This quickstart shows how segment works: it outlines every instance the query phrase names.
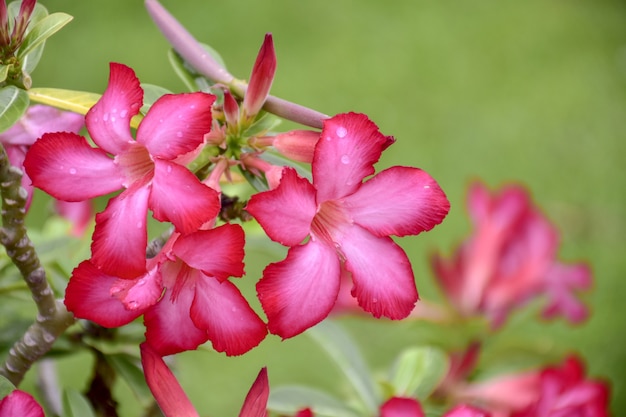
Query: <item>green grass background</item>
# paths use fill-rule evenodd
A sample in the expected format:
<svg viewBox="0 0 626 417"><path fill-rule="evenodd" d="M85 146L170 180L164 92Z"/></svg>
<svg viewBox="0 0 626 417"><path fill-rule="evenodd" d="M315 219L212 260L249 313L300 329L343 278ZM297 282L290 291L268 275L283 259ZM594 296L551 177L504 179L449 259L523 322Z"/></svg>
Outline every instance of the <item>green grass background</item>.
<svg viewBox="0 0 626 417"><path fill-rule="evenodd" d="M606 0L531 0L527 1L483 0L474 1L364 0L179 1L163 0L163 4L198 38L220 51L233 74L246 79L265 32L273 32L279 64L272 93L330 114L348 111L366 112L386 134L394 135L398 141L383 156L379 168L398 164L422 167L435 177L447 193L453 208L445 222L429 233L400 240L413 263L421 296L427 300L440 298L427 265L427 254L436 249L448 254L469 229L464 203L466 186L477 177L493 187L512 181L526 183L537 202L562 231L561 257L568 261L588 260L594 270L594 290L586 299L594 312L586 324L576 327L560 322L541 325L523 315L513 318L507 331L486 348L495 355L520 342L544 347L547 352L573 350L586 357L589 374L612 381L612 405L615 415L626 414L626 315L624 311L626 246L626 6L623 2ZM175 91L185 90L166 61L167 45L138 0L40 0L51 11L63 11L75 16L74 21L49 41L43 59L33 75L34 87L54 87L101 92L106 86L109 61L118 61L134 68L142 82L161 85ZM183 384L202 415L236 415L246 392L261 366L268 365L271 384L306 383L342 395L346 381L306 335L282 342L271 335L256 349L242 357L230 358L208 351L181 354L177 369ZM417 323L364 322L355 319L342 320L361 346L374 372L383 372L400 350L413 344L445 342L446 334L435 327ZM281 259L281 250L259 250L263 247L275 248L260 237L251 239L244 290L253 297L252 287L267 262ZM78 359L64 359L67 383L81 390L88 373ZM124 415L135 415L131 399L124 402Z"/></svg>

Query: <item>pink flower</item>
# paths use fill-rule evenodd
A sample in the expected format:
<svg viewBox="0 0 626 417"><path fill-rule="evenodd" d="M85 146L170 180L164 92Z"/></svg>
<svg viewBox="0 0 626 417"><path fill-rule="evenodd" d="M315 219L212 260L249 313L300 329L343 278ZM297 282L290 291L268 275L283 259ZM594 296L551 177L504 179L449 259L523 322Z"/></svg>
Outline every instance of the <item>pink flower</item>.
<svg viewBox="0 0 626 417"><path fill-rule="evenodd" d="M140 345L142 364L147 383L165 417L195 417L200 416L193 406L174 375L162 359L147 343ZM266 409L269 396L269 384L266 368L262 368L250 389L245 399L238 417L267 417Z"/></svg>
<svg viewBox="0 0 626 417"><path fill-rule="evenodd" d="M74 270L66 291L65 304L76 317L88 319L106 327L116 327L124 325L144 314L147 341L156 352L162 356L193 349L210 339L215 349L228 355L240 355L257 346L267 333L266 326L248 304L235 285L228 281L229 276L243 276L244 238L243 229L237 225L227 224L214 229L197 231L188 235L173 234L159 254L146 262L144 274L135 279L125 279L108 275L99 270L89 261L83 262Z"/></svg>
<svg viewBox="0 0 626 417"><path fill-rule="evenodd" d="M352 292L361 307L376 317L384 316L394 319L404 318L411 312L418 298L412 269L406 254L390 237L416 234L430 229L442 221L449 209L449 203L440 187L427 173L416 168L396 166L381 172L364 182L365 178L375 173L373 166L384 151L395 139L381 134L375 124L364 115L351 113L338 115L325 121L321 137L316 146L312 167L313 184L298 176L293 168L284 168L279 186L275 189L254 195L246 208L258 221L272 240L291 247L285 260L267 266L257 286L258 295L267 317L270 331L284 338L292 337L321 321L328 315L337 299L342 273L350 273L354 284Z"/></svg>
<svg viewBox="0 0 626 417"><path fill-rule="evenodd" d="M24 391L15 390L0 400L0 417L44 417L44 412L42 408L32 396Z"/></svg>
<svg viewBox="0 0 626 417"><path fill-rule="evenodd" d="M605 383L598 381L586 380L583 365L577 357L569 357L561 367L548 367L541 372L539 385L540 389L539 397L525 409L512 415L512 417L569 417L573 416L588 417L605 417L609 416L608 407L609 389Z"/></svg>
<svg viewBox="0 0 626 417"><path fill-rule="evenodd" d="M556 261L558 246L558 233L541 212L534 206L527 192L519 186L508 186L491 195L483 185L477 183L472 186L469 193L468 205L474 228L472 236L463 243L451 260L445 260L438 255L433 257L432 264L436 275L452 304L463 315L484 314L491 320L494 327L501 325L506 319L510 311L528 302L531 298L543 295L549 298L549 305L544 311L544 316L563 315L574 323L586 319L587 310L575 296L575 292L589 288L591 281L590 271L585 264L565 265Z"/></svg>
<svg viewBox="0 0 626 417"><path fill-rule="evenodd" d="M488 412L466 405L460 405L455 407L451 410L442 416L444 417L490 417L490 414Z"/></svg>
<svg viewBox="0 0 626 417"><path fill-rule="evenodd" d="M87 130L98 148L91 147L85 138L71 133L46 134L33 145L26 158L24 165L35 185L58 199L69 201L81 201L122 189L122 193L111 199L105 211L97 215L92 247L92 261L103 273L124 278L135 278L145 272L145 251L147 243L146 216L149 207L158 221L170 221L182 233L190 233L215 217L219 211L219 194L200 182L188 169L180 164L179 157L193 151L203 143L203 137L212 128L211 108L215 96L203 93L165 95L154 103L137 129L136 140L130 134L130 119L139 113L143 98L143 92L133 71L124 65L112 63L109 84L102 98L91 108L86 117Z"/></svg>
<svg viewBox="0 0 626 417"><path fill-rule="evenodd" d="M424 417L425 415L419 402L412 398L396 397L392 397L383 404L380 408L380 417Z"/></svg>

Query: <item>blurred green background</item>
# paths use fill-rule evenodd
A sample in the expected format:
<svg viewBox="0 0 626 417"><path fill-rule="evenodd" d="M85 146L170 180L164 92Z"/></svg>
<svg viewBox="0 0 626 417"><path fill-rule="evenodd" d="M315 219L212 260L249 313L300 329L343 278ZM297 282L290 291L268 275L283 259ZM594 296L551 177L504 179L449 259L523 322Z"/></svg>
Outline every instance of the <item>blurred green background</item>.
<svg viewBox="0 0 626 417"><path fill-rule="evenodd" d="M422 299L440 298L427 264L427 255L436 249L448 254L469 230L464 203L466 186L477 177L493 187L512 181L525 183L539 204L562 231L561 258L566 261L588 260L594 270L595 288L586 299L594 312L586 325L575 327L559 321L544 326L522 316L512 318L507 332L485 348L495 354L518 342L544 346L547 352L575 351L586 357L589 375L611 379L614 414L626 414L626 315L623 310L626 287L626 174L626 5L621 1L600 0L458 1L370 0L174 1L162 2L197 38L219 50L233 74L247 79L265 32L273 32L279 64L272 93L329 114L347 111L366 112L386 134L394 135L398 141L385 154L378 167L400 164L422 167L434 176L448 194L453 209L445 222L429 233L400 240L412 260ZM33 75L34 87L54 87L102 92L107 83L109 61L118 61L134 68L142 82L161 85L176 92L185 90L167 62L167 44L150 20L140 0L40 0L51 11L65 11L76 19L49 41L43 59ZM306 383L341 394L346 382L306 335L283 342L271 335L257 349L237 359L206 351L183 353L177 367L182 383L203 416L236 415L248 389L261 366L268 366L271 384ZM363 322L354 318L342 320L360 344L373 371L383 373L400 350L415 343L444 343L436 327L417 323ZM252 296L252 287L267 262L281 260L281 249L261 251L260 246L275 248L260 237L251 239L244 289ZM88 372L71 358L63 369L69 382L81 390ZM125 415L134 415L132 401L125 401Z"/></svg>

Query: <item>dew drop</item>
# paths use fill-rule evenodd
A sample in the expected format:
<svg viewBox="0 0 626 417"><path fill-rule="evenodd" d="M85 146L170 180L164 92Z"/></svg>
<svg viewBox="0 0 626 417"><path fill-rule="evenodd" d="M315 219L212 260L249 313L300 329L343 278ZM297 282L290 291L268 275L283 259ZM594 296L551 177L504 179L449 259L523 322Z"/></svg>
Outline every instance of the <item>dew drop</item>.
<svg viewBox="0 0 626 417"><path fill-rule="evenodd" d="M77 171L75 168L71 168L68 170L69 174L74 175L78 172Z"/></svg>
<svg viewBox="0 0 626 417"><path fill-rule="evenodd" d="M143 227L143 222L139 221L136 224L136 226L138 229Z"/></svg>
<svg viewBox="0 0 626 417"><path fill-rule="evenodd" d="M111 110L111 113L115 114L116 112L117 114L117 109L115 108Z"/></svg>
<svg viewBox="0 0 626 417"><path fill-rule="evenodd" d="M138 302L133 300L134 301L129 301L127 304L127 308L131 310L135 310L139 307L139 303Z"/></svg>
<svg viewBox="0 0 626 417"><path fill-rule="evenodd" d="M336 133L339 138L344 138L347 134L347 130L345 127L341 126L336 129Z"/></svg>
<svg viewBox="0 0 626 417"><path fill-rule="evenodd" d="M103 120L104 122L108 121L109 116L108 113L105 113L103 116Z"/></svg>
<svg viewBox="0 0 626 417"><path fill-rule="evenodd" d="M333 139L329 136L328 135L325 139L327 140L325 141L330 141Z"/></svg>
<svg viewBox="0 0 626 417"><path fill-rule="evenodd" d="M376 298L372 298L372 303L378 303L378 299Z"/></svg>
<svg viewBox="0 0 626 417"><path fill-rule="evenodd" d="M127 116L128 112L128 111L124 109L124 110L121 111L119 116L122 118L125 118Z"/></svg>
<svg viewBox="0 0 626 417"><path fill-rule="evenodd" d="M167 172L170 173L172 172L172 167L168 165L167 168Z"/></svg>
<svg viewBox="0 0 626 417"><path fill-rule="evenodd" d="M340 160L342 164L346 165L350 163L350 157L347 155L343 155Z"/></svg>
<svg viewBox="0 0 626 417"><path fill-rule="evenodd" d="M424 189L430 189L430 186L428 185L423 186Z"/></svg>
<svg viewBox="0 0 626 417"><path fill-rule="evenodd" d="M176 135L178 138L182 138L183 137L183 133L182 131L178 131L176 134Z"/></svg>
<svg viewBox="0 0 626 417"><path fill-rule="evenodd" d="M111 121L113 124L116 120L116 117L115 116L111 116Z"/></svg>

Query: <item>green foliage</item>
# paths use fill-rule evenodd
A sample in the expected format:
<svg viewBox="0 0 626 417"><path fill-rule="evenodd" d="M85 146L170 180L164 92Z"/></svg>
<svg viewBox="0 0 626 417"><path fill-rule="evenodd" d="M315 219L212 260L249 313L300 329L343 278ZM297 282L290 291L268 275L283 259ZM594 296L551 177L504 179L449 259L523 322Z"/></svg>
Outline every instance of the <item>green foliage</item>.
<svg viewBox="0 0 626 417"><path fill-rule="evenodd" d="M69 388L64 391L63 400L63 417L95 417L95 414L87 398L79 392L73 389Z"/></svg>
<svg viewBox="0 0 626 417"><path fill-rule="evenodd" d="M20 48L17 54L18 58L23 58L43 45L44 42L51 36L57 32L72 20L72 16L64 13L55 13L45 17L34 25L26 35Z"/></svg>
<svg viewBox="0 0 626 417"><path fill-rule="evenodd" d="M393 395L400 396L417 398L421 400L427 399L446 375L449 367L449 361L445 352L438 348L425 346L419 346L410 348L401 353L397 359L392 372L390 383L393 388Z"/></svg>
<svg viewBox="0 0 626 417"><path fill-rule="evenodd" d="M15 389L15 387L8 379L1 375L0 376L0 399L5 397Z"/></svg>
<svg viewBox="0 0 626 417"><path fill-rule="evenodd" d="M29 104L29 98L27 93L23 90L17 87L11 85L0 88L0 132L5 131L20 119L20 118L25 112Z"/></svg>
<svg viewBox="0 0 626 417"><path fill-rule="evenodd" d="M357 417L360 415L354 410L348 407L341 400L337 399L326 393L312 388L303 386L283 386L285 387L272 388L268 402L268 409L283 415L293 415L297 412L305 408L311 408L315 416L332 417Z"/></svg>

